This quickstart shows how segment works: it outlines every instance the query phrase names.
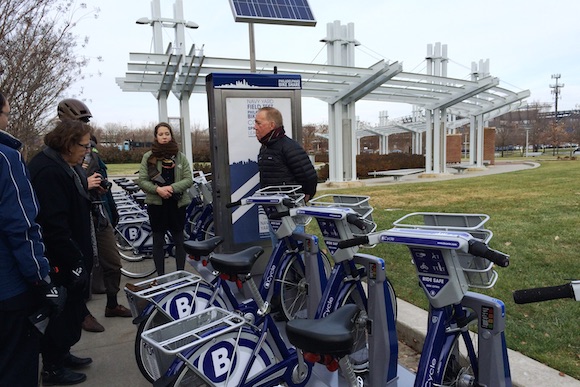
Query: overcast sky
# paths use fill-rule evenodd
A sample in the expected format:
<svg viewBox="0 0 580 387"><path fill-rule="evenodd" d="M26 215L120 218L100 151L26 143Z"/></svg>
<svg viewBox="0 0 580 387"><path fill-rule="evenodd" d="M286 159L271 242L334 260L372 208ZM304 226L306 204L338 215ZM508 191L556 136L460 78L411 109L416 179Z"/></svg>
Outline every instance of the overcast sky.
<svg viewBox="0 0 580 387"><path fill-rule="evenodd" d="M449 66L447 76L469 80L471 62L490 59L490 75L500 78L500 86L515 92L531 90L530 102L554 103L550 87L552 74L562 74L559 82L564 84L558 106L559 111L580 106L580 31L580 1L566 0L541 1L533 0L491 0L483 1L453 0L309 0L317 23L316 27L301 27L255 24L256 59L326 64L326 50L320 40L326 36L326 24L339 19L343 24L354 23L356 39L361 43L355 54L356 67L367 67L382 59L401 62L405 72L425 73L426 44L440 42L448 45ZM111 122L133 127L157 121L157 102L151 93L122 92L114 78L125 76L130 52L152 52L152 27L134 23L139 17L151 17L151 0L86 0L88 6L101 8L98 19L82 18L75 29L76 35L89 37L88 48L78 53L91 57L91 63L86 70L87 78L77 83L69 95L78 95L87 102L94 116L93 121L101 125ZM203 45L206 56L248 59L249 55L248 25L234 22L229 0L183 0L185 19L196 22L200 29L186 29L186 47ZM388 110L391 119L411 113L411 105L361 101L357 103L357 115L361 120L378 123L379 110ZM311 98L303 101L303 123L327 123L327 104ZM198 94L191 97L191 124L208 127L206 94ZM173 17L173 0L161 0L162 17ZM178 116L179 112L175 97L170 96L169 116ZM174 40L174 30L165 28L164 33L164 46Z"/></svg>

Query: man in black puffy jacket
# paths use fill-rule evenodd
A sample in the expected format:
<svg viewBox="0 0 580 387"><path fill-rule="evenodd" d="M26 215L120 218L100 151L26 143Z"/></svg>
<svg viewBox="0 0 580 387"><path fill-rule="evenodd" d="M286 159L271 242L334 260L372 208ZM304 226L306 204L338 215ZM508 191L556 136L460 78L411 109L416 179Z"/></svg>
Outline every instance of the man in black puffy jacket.
<svg viewBox="0 0 580 387"><path fill-rule="evenodd" d="M258 110L255 120L256 137L262 145L258 157L258 163L260 174L260 187L279 185L301 185L306 202L315 195L317 186L317 174L306 152L298 142L285 135L282 116L279 110L272 107L265 107Z"/></svg>

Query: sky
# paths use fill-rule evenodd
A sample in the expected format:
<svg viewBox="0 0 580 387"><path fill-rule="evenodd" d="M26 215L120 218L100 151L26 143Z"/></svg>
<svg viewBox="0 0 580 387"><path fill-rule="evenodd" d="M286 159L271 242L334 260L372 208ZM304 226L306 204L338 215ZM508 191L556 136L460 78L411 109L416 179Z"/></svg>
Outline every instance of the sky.
<svg viewBox="0 0 580 387"><path fill-rule="evenodd" d="M327 24L339 19L343 24L354 23L355 39L361 43L355 54L355 66L368 67L381 60L402 63L404 72L425 73L425 58L428 44L439 42L448 46L448 77L469 79L471 63L489 59L491 75L500 79L500 86L515 92L530 90L529 103L555 103L550 86L555 84L552 74L560 74L561 98L558 102L558 110L580 108L580 24L577 20L580 10L580 2L569 0L538 1L534 0L490 0L483 2L459 0L308 0L318 24L314 27L255 24L256 58L262 60L326 64L326 47L319 41L326 37ZM125 75L130 52L153 52L152 26L135 24L136 19L151 16L151 0L84 0L90 9L99 7L98 19L77 10L74 32L77 36L90 38L87 47L77 53L90 58L90 64L85 70L85 78L77 82L69 91L69 96L84 99L94 116L92 121L99 125L117 123L132 129L158 121L157 102L151 93L123 92L114 80ZM198 23L199 29L186 29L185 39L187 50L193 44L204 47L205 56L249 59L248 24L234 22L229 0L183 0L185 20ZM356 104L356 113L360 120L376 124L379 120L379 111L387 110L391 119L411 114L411 105L380 102L361 101ZM327 103L308 97L302 104L302 124L327 124ZM204 130L208 124L206 94L197 94L190 97L191 124ZM162 17L172 18L174 0L161 0ZM170 96L169 117L179 116L177 100ZM164 48L174 39L174 29L164 28Z"/></svg>

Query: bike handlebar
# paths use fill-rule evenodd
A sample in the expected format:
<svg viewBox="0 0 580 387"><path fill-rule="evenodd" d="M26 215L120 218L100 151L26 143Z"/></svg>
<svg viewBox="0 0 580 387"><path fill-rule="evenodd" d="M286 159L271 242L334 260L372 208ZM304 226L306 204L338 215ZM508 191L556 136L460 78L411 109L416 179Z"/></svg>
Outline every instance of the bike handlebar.
<svg viewBox="0 0 580 387"><path fill-rule="evenodd" d="M513 292L513 297L516 304L522 304L546 301L558 299L571 298L575 299L575 295L572 283L567 283L562 285L547 287L534 288L517 290Z"/></svg>
<svg viewBox="0 0 580 387"><path fill-rule="evenodd" d="M359 228L359 229L364 231L367 227L364 221L364 219L357 214L354 214L350 213L352 214L347 214L346 219L349 224L352 224Z"/></svg>
<svg viewBox="0 0 580 387"><path fill-rule="evenodd" d="M468 242L468 253L472 254L472 255L484 258L502 267L507 267L509 264L509 255L503 253L493 249L490 249L485 243L475 239L470 239ZM370 243L368 235L363 235L351 239L339 241L337 247L342 249Z"/></svg>
<svg viewBox="0 0 580 387"><path fill-rule="evenodd" d="M231 208L236 207L241 205L241 199L235 202L228 203L224 206L227 208Z"/></svg>
<svg viewBox="0 0 580 387"><path fill-rule="evenodd" d="M470 239L468 243L469 244L468 251L471 254L480 257L485 258L501 267L505 267L509 266L509 255L503 253L493 249L491 249L483 242L474 239Z"/></svg>
<svg viewBox="0 0 580 387"><path fill-rule="evenodd" d="M364 235L360 236L346 240L339 241L336 246L341 249L358 246L359 245L368 244L369 240L368 236Z"/></svg>
<svg viewBox="0 0 580 387"><path fill-rule="evenodd" d="M239 206L243 204L247 204L249 203L243 200L245 199L240 199L240 200L233 202L224 204L226 208L230 208ZM282 204L288 208L292 208L296 207L296 203L291 199L289 198L285 198L283 199L282 200Z"/></svg>

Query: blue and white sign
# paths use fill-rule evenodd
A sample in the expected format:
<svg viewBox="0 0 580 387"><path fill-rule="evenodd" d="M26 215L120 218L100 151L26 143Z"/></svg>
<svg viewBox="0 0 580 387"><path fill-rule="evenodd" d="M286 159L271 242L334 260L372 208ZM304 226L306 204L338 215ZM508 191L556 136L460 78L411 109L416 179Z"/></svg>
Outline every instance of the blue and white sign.
<svg viewBox="0 0 580 387"><path fill-rule="evenodd" d="M220 248L222 252L233 252L252 245L266 246L270 239L268 221L263 211L259 211L257 205L244 205L234 209L226 208L226 204L234 202L251 195L259 188L259 173L257 158L261 145L256 138L254 128L255 118L259 109L265 107L274 107L282 113L284 128L287 136L300 140L301 134L301 107L300 92L302 84L300 75L292 74L217 73L211 73L206 78L210 127L210 140L214 195L214 219L216 231L226 238Z"/></svg>
<svg viewBox="0 0 580 387"><path fill-rule="evenodd" d="M301 79L301 75L289 74L254 74L248 73L238 74L234 73L230 74L226 73L212 74L213 78L213 87L219 89L281 89L298 90L302 88Z"/></svg>

